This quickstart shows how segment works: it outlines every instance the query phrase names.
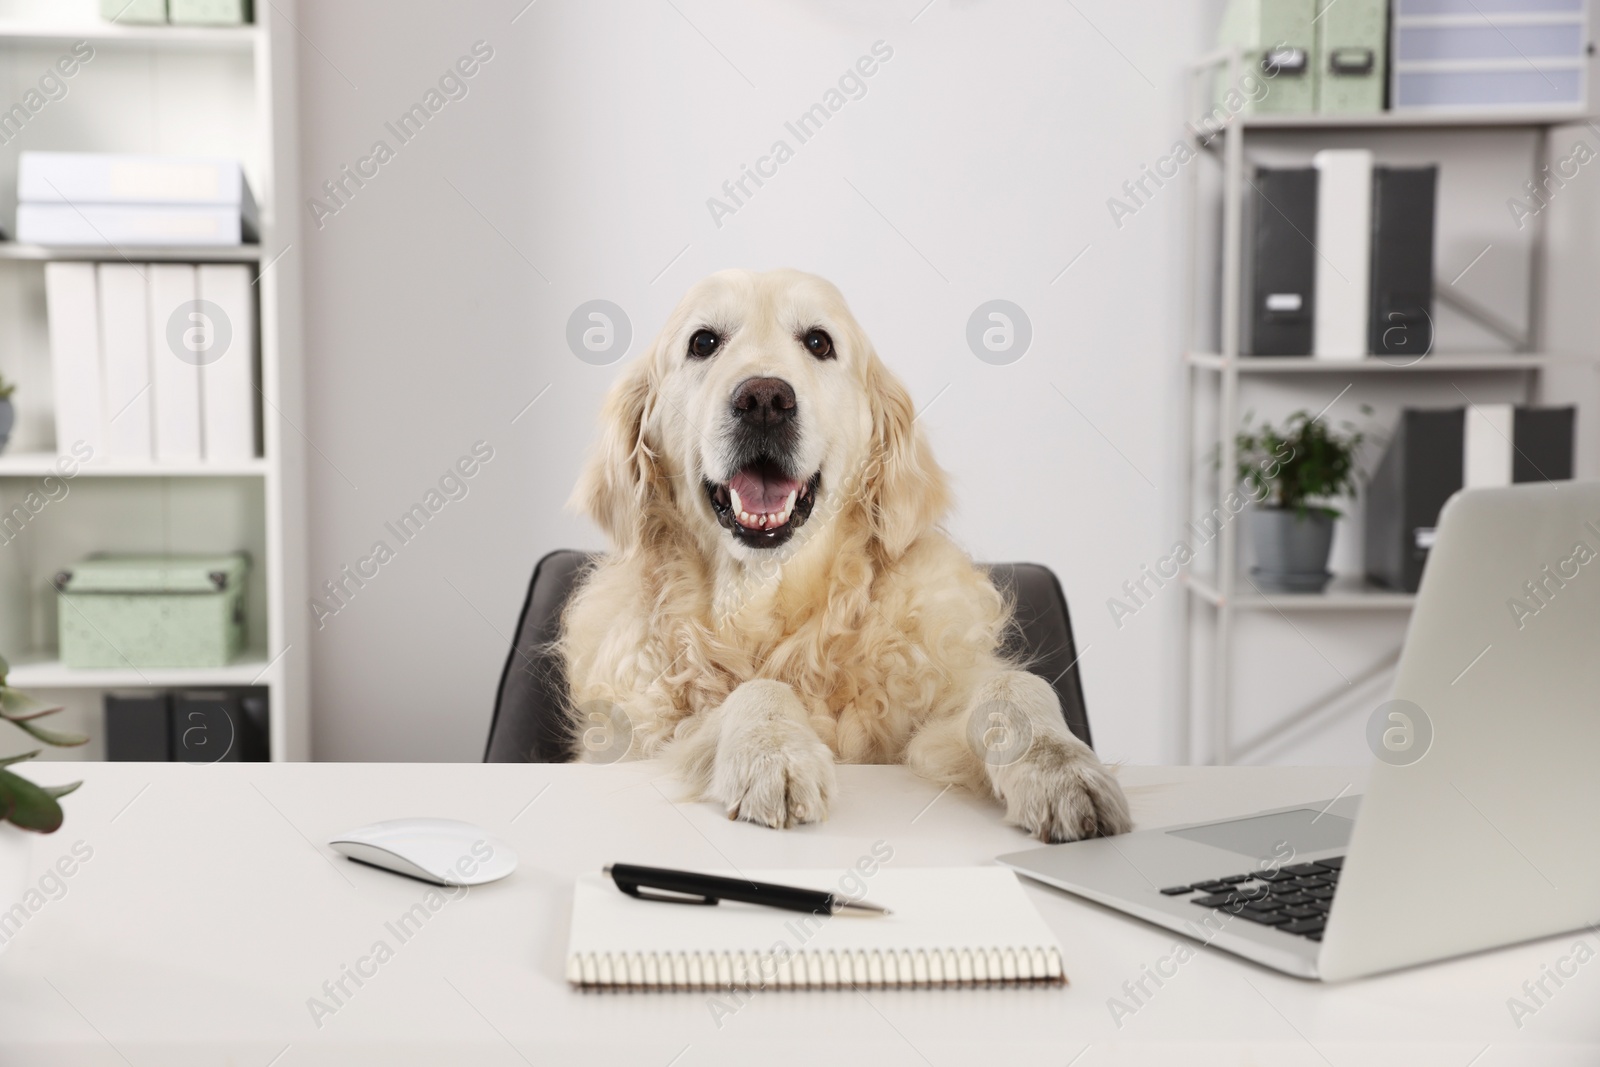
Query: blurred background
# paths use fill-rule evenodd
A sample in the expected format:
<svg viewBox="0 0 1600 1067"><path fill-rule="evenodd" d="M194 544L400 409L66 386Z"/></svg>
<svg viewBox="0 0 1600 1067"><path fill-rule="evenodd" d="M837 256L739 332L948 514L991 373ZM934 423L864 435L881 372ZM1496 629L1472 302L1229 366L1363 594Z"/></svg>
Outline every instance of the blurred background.
<svg viewBox="0 0 1600 1067"><path fill-rule="evenodd" d="M935 0L683 0L229 3L3 0L0 11L0 365L16 412L0 474L0 641L14 685L62 704L94 740L57 756L105 758L109 740L204 763L184 733L223 707L235 758L478 761L534 562L554 548L602 548L599 531L564 508L609 386L695 279L724 267L798 267L832 279L911 395L959 500L949 529L976 559L1047 563L1070 601L1097 750L1109 761L1364 762L1366 719L1383 696L1411 603L1406 575L1378 575L1379 540L1418 565L1426 553L1407 497L1522 475L1596 477L1595 254L1600 209L1585 3L1281 3ZM1303 588L1263 564L1262 526L1231 515L1209 535L1192 526L1237 484L1234 430L1303 411L1337 434L1358 431L1356 494L1308 494L1338 507L1329 564ZM1392 483L1369 518L1369 475L1442 431L1463 460ZM1366 202L1375 174L1431 168L1399 201ZM1455 424L1398 434L1406 409L1460 411ZM180 661L128 648L149 635L184 635ZM1408 333L1365 345L1374 317L1392 314ZM1186 581L1164 562L1180 542L1198 550ZM1321 175L1321 200L1288 180L1260 169ZM1339 348L1335 308L1364 344Z"/></svg>

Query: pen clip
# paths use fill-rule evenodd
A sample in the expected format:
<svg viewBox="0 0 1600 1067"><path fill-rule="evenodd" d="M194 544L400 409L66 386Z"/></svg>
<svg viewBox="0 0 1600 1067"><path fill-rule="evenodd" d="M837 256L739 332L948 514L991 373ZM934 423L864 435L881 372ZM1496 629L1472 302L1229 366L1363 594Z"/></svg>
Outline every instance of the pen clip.
<svg viewBox="0 0 1600 1067"><path fill-rule="evenodd" d="M697 905L716 905L720 902L716 897L693 894L682 894L668 890L645 891L637 884L630 882L619 882L617 887L625 893L638 899L651 901Z"/></svg>

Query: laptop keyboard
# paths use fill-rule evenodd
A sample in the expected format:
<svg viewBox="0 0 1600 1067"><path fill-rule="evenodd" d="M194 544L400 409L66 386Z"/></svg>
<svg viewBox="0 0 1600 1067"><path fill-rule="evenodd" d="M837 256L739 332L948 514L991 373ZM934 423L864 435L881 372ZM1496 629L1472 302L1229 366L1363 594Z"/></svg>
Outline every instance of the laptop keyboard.
<svg viewBox="0 0 1600 1067"><path fill-rule="evenodd" d="M1294 935L1320 942L1345 857L1340 857L1229 876L1159 890L1163 895L1176 897L1191 894L1190 903L1226 913Z"/></svg>

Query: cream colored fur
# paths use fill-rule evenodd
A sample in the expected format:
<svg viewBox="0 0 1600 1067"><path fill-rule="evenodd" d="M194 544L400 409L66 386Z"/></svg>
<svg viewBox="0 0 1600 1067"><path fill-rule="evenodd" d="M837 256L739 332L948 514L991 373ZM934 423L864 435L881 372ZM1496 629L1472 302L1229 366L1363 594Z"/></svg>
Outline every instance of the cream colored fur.
<svg viewBox="0 0 1600 1067"><path fill-rule="evenodd" d="M938 527L949 505L946 480L917 429L910 395L881 362L833 285L802 273L727 271L692 287L647 351L623 372L604 405L602 438L573 498L610 536L615 548L585 576L565 611L559 644L573 698L575 736L584 730L579 709L614 704L632 727L630 758L666 757L698 797L716 801L733 817L778 828L825 819L836 787L833 763L906 763L925 777L992 795L1005 804L1007 819L1048 841L1127 831L1127 804L1111 773L1067 730L1051 686L999 654L1010 611L990 581ZM793 385L801 427L799 459L822 476L814 512L787 545L767 550L741 546L715 520L702 483L727 478L724 425L733 389L751 376L778 376ZM688 338L705 325L727 333L728 343L708 361L687 359ZM817 361L796 338L814 325L831 333L837 358Z"/></svg>

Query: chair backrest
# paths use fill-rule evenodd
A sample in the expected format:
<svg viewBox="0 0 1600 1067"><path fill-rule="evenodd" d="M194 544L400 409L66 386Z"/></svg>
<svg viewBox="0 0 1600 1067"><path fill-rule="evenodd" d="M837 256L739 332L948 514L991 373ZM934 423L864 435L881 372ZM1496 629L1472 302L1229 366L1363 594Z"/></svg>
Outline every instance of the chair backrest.
<svg viewBox="0 0 1600 1067"><path fill-rule="evenodd" d="M584 568L595 558L592 554L562 549L546 555L536 566L502 676L484 762L571 762L576 750L562 708L567 695L563 667L551 648L558 635L561 612ZM985 564L996 586L1015 601L1015 624L1007 639L1005 651L1022 659L1028 669L1048 681L1058 695L1068 728L1084 743L1092 743L1067 603L1054 573L1038 563Z"/></svg>

